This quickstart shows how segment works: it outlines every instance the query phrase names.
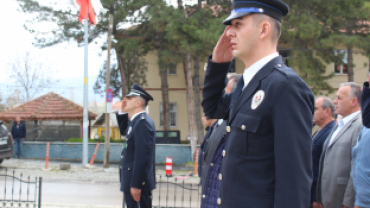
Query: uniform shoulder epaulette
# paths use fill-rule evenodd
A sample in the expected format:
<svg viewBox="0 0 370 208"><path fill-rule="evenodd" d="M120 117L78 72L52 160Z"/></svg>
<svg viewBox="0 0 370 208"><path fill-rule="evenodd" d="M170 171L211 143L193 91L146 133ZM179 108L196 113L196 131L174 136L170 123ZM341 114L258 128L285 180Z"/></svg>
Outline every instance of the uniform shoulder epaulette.
<svg viewBox="0 0 370 208"><path fill-rule="evenodd" d="M283 74L288 77L292 77L293 75L293 78L295 74L296 76L296 74L293 69L292 69L284 64L276 64L275 67L277 70Z"/></svg>

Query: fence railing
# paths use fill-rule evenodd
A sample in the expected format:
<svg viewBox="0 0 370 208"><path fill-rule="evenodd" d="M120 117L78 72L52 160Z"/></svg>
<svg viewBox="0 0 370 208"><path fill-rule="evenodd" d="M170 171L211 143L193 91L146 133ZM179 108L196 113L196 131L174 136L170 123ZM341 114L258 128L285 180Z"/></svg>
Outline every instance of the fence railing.
<svg viewBox="0 0 370 208"><path fill-rule="evenodd" d="M29 177L23 179L23 173L20 174L19 178L15 176L15 170L12 171L12 175L8 175L8 169L5 170L5 175L0 174L0 187L4 187L3 194L0 194L0 206L5 208L10 207L18 207L39 208L41 207L42 185L42 177L35 177L35 181L31 181L30 175Z"/></svg>
<svg viewBox="0 0 370 208"><path fill-rule="evenodd" d="M201 186L197 183L187 183L183 180L178 180L175 178L173 179L168 177L164 177L160 176L156 184L156 189L152 193L152 207L155 208L196 208L200 207L201 197ZM126 208L125 204L123 204L123 208Z"/></svg>

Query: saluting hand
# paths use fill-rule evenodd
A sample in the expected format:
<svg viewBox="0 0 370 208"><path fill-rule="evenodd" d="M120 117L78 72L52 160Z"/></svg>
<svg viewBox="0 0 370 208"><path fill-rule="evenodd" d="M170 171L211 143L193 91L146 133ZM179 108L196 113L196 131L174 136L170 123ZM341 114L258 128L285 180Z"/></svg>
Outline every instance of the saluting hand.
<svg viewBox="0 0 370 208"><path fill-rule="evenodd" d="M233 58L233 56L231 48L230 38L228 38L226 34L229 29L230 29L230 26L227 26L224 32L218 41L213 51L212 58L212 62L217 63L224 63L231 62Z"/></svg>
<svg viewBox="0 0 370 208"><path fill-rule="evenodd" d="M121 105L121 110L122 114L124 112L126 112L127 100L128 100L126 97L122 100Z"/></svg>
<svg viewBox="0 0 370 208"><path fill-rule="evenodd" d="M138 202L140 201L141 193L141 189L138 189L131 187L130 190L132 196L135 201Z"/></svg>

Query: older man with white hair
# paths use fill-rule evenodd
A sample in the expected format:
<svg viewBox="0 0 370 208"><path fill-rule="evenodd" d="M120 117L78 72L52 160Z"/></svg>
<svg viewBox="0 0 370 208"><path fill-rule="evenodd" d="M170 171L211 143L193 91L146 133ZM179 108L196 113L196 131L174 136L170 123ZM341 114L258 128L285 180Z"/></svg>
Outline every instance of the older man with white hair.
<svg viewBox="0 0 370 208"><path fill-rule="evenodd" d="M342 115L343 119L338 119L338 124L336 125L324 144L320 160L320 167L317 192L317 201L313 207L336 208L342 207L346 208L350 208L354 207L355 195L351 176L352 172L351 166L352 162L352 147L356 144L358 136L362 128L361 111L361 87L357 84L353 82L347 82L341 84L334 102L336 113Z"/></svg>

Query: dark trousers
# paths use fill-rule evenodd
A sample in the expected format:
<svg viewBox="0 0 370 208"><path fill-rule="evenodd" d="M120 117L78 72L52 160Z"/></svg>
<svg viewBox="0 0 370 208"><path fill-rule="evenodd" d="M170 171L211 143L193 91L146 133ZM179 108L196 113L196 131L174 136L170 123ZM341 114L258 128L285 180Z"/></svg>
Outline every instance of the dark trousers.
<svg viewBox="0 0 370 208"><path fill-rule="evenodd" d="M126 203L127 207L128 208L151 208L152 206L152 196L151 191L142 191L141 194L140 201L138 202L135 201L132 196L130 192L124 192L124 199Z"/></svg>

